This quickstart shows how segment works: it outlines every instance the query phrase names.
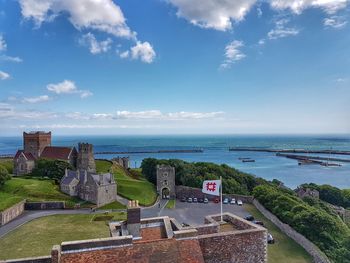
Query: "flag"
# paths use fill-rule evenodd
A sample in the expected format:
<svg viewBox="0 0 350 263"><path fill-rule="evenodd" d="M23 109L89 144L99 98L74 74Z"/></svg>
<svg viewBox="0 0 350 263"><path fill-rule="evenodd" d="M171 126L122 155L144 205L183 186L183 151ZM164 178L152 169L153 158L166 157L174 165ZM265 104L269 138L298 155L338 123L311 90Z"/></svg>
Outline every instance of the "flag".
<svg viewBox="0 0 350 263"><path fill-rule="evenodd" d="M203 182L202 192L206 194L217 195L215 196L220 196L220 189L221 181L219 180L207 180Z"/></svg>

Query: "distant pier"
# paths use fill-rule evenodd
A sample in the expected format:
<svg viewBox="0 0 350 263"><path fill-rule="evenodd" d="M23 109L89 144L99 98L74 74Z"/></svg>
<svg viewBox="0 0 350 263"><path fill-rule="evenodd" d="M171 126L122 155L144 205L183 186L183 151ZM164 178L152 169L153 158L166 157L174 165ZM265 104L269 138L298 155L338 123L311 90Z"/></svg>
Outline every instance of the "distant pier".
<svg viewBox="0 0 350 263"><path fill-rule="evenodd" d="M289 154L281 153L277 153L276 156L285 157L291 159L302 160L306 159L317 160L323 160L330 161L345 162L350 163L350 159L346 159L330 157L328 158L329 157L311 156L299 155Z"/></svg>
<svg viewBox="0 0 350 263"><path fill-rule="evenodd" d="M332 150L317 150L297 149L276 149L264 148L244 147L233 147L229 148L229 151L244 151L263 152L283 153L297 153L316 154L329 154L346 155L350 155L350 151Z"/></svg>
<svg viewBox="0 0 350 263"><path fill-rule="evenodd" d="M146 151L111 151L95 152L96 155L107 154L144 154L151 153L155 154L170 153L202 153L204 152L203 149L191 149L187 150L160 150L150 151L152 150Z"/></svg>

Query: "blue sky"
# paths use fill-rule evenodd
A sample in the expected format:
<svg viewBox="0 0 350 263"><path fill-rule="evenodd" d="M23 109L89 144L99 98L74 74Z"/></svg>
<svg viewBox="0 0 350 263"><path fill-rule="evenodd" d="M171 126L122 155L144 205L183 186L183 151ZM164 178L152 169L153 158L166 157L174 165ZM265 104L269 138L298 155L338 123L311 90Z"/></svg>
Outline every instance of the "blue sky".
<svg viewBox="0 0 350 263"><path fill-rule="evenodd" d="M19 135L24 130L50 130L58 134L256 134L350 133L350 26L348 22L350 15L350 0L270 0L266 1L250 0L118 0L28 0L12 1L0 0L0 135Z"/></svg>

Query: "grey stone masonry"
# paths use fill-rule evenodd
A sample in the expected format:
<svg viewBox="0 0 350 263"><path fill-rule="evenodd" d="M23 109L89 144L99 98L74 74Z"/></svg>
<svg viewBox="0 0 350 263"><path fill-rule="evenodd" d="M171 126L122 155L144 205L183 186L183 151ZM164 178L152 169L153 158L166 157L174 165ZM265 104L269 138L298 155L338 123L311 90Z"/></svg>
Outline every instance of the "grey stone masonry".
<svg viewBox="0 0 350 263"><path fill-rule="evenodd" d="M157 193L164 199L172 199L176 198L175 179L175 168L167 165L157 165L157 172L156 170L157 176Z"/></svg>
<svg viewBox="0 0 350 263"><path fill-rule="evenodd" d="M84 143L79 143L78 148L79 146L79 150L77 162L77 170L85 170L92 173L96 173L96 166L94 157L93 152L93 146L92 144Z"/></svg>

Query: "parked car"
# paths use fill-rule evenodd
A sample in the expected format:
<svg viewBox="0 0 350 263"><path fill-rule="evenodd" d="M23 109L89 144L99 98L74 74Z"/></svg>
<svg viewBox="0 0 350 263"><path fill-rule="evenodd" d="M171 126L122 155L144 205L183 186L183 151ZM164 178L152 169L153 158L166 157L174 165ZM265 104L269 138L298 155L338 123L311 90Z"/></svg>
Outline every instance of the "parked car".
<svg viewBox="0 0 350 263"><path fill-rule="evenodd" d="M188 203L192 203L193 202L192 198L188 198L187 201Z"/></svg>
<svg viewBox="0 0 350 263"><path fill-rule="evenodd" d="M230 202L230 204L235 204L236 202L235 198L232 198Z"/></svg>
<svg viewBox="0 0 350 263"><path fill-rule="evenodd" d="M193 202L197 203L198 201L199 200L195 197L194 199L193 197Z"/></svg>
<svg viewBox="0 0 350 263"><path fill-rule="evenodd" d="M258 220L254 220L253 223L263 226L264 226L264 223L263 222Z"/></svg>
<svg viewBox="0 0 350 263"><path fill-rule="evenodd" d="M181 200L181 202L186 202L187 198L186 200L186 197L182 197Z"/></svg>
<svg viewBox="0 0 350 263"><path fill-rule="evenodd" d="M267 242L270 244L274 244L275 242L274 238L273 237L270 233L268 233L267 238Z"/></svg>
<svg viewBox="0 0 350 263"><path fill-rule="evenodd" d="M237 205L242 206L243 204L244 203L240 200L237 200Z"/></svg>
<svg viewBox="0 0 350 263"><path fill-rule="evenodd" d="M219 198L215 198L213 201L215 202L213 203L219 203L220 201L220 199Z"/></svg>
<svg viewBox="0 0 350 263"><path fill-rule="evenodd" d="M204 203L208 204L207 203L209 202L208 198L204 198Z"/></svg>
<svg viewBox="0 0 350 263"><path fill-rule="evenodd" d="M229 203L229 199L227 198L226 197L223 201L223 204L228 204Z"/></svg>
<svg viewBox="0 0 350 263"><path fill-rule="evenodd" d="M204 203L204 199L203 198L199 198L198 201L200 203Z"/></svg>
<svg viewBox="0 0 350 263"><path fill-rule="evenodd" d="M250 221L254 221L254 217L251 215L249 214L245 216L244 219Z"/></svg>

